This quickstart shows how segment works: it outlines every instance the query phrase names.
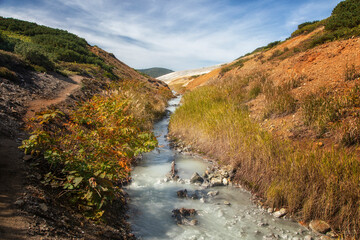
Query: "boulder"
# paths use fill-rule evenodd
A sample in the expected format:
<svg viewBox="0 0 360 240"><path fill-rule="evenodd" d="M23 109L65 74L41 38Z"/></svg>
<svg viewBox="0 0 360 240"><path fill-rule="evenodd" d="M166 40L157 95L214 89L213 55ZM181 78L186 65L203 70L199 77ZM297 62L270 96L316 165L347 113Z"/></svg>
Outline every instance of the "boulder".
<svg viewBox="0 0 360 240"><path fill-rule="evenodd" d="M322 234L326 234L327 232L331 231L331 228L329 224L321 220L312 220L309 225L310 229L315 232Z"/></svg>
<svg viewBox="0 0 360 240"><path fill-rule="evenodd" d="M192 176L190 180L190 183L200 183L200 184L204 182L204 180L196 171Z"/></svg>
<svg viewBox="0 0 360 240"><path fill-rule="evenodd" d="M276 218L280 218L286 215L287 214L287 210L285 208L281 208L280 210L273 213L273 214Z"/></svg>
<svg viewBox="0 0 360 240"><path fill-rule="evenodd" d="M223 186L222 178L220 177L213 177L210 182L212 186Z"/></svg>
<svg viewBox="0 0 360 240"><path fill-rule="evenodd" d="M182 225L194 225L198 224L197 220L195 219L190 219L193 218L196 214L196 210L194 209L190 209L183 208L179 209L174 209L172 212L172 217L174 217L176 221L177 224Z"/></svg>
<svg viewBox="0 0 360 240"><path fill-rule="evenodd" d="M187 195L187 190L185 189L183 190L181 190L177 191L177 196L180 198L185 198L189 195Z"/></svg>

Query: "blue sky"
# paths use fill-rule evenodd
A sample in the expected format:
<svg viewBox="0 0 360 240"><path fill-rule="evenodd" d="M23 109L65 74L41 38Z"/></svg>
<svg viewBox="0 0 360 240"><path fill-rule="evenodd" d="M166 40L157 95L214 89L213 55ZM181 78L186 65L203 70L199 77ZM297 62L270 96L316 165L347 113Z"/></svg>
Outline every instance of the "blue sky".
<svg viewBox="0 0 360 240"><path fill-rule="evenodd" d="M184 0L19 0L0 0L0 16L17 18L56 28L64 29L86 39L92 45L97 45L107 51L115 54L117 58L134 68L164 67L176 70L181 70L197 68L232 61L238 57L270 42L287 38L296 29L297 25L306 21L320 20L330 16L332 10L341 0Z"/></svg>

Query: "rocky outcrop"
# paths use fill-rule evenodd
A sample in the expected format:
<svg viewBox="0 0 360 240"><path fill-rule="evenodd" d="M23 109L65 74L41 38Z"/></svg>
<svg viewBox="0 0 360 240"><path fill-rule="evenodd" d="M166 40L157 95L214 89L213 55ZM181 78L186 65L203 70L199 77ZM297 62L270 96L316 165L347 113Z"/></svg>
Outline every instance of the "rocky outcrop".
<svg viewBox="0 0 360 240"><path fill-rule="evenodd" d="M167 182L173 180L173 181L177 181L181 178L177 175L178 170L177 172L175 161L176 160L172 161L171 166L171 168L170 173L169 171L166 175L166 177L165 181Z"/></svg>

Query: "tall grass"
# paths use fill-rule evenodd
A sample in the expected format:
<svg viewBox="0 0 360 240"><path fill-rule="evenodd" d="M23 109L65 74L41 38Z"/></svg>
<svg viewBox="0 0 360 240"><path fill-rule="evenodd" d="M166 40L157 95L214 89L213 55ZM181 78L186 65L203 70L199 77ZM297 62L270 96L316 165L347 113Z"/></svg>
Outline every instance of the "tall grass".
<svg viewBox="0 0 360 240"><path fill-rule="evenodd" d="M346 146L354 145L360 143L360 127L358 106L360 105L360 87L356 85L346 94L336 95L331 91L323 89L315 93L311 93L304 97L301 107L303 115L304 123L314 129L318 137L322 137L325 133L330 132L335 133L338 142Z"/></svg>
<svg viewBox="0 0 360 240"><path fill-rule="evenodd" d="M292 96L291 92L292 86L292 82L290 81L283 85L278 86L274 86L273 82L270 79L263 84L263 90L265 97L266 104L264 112L264 117L267 118L273 115L277 116L282 115L286 115L292 113L296 110L297 106L296 99Z"/></svg>
<svg viewBox="0 0 360 240"><path fill-rule="evenodd" d="M247 94L244 87L244 83L238 80L238 85L234 85L230 93L227 84L201 87L185 95L183 103L171 117L170 126L170 132L174 137L181 138L196 148L219 160L223 165L233 165L236 169L236 180L253 191L262 195L266 200L267 204L276 207L286 206L291 213L307 221L314 219L323 219L331 223L333 227L345 234L360 237L360 163L354 154L348 154L345 150L301 149L289 142L275 138L269 133L263 130L249 118L249 113L242 104Z"/></svg>

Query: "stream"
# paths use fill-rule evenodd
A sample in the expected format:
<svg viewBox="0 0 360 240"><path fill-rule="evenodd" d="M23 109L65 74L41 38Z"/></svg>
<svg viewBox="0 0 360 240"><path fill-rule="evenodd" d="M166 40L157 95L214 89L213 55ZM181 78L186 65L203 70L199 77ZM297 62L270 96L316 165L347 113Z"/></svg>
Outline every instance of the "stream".
<svg viewBox="0 0 360 240"><path fill-rule="evenodd" d="M221 239L225 240L230 239L301 239L310 234L308 230L297 223L287 219L276 218L251 202L251 194L239 188L227 186L214 187L206 189L190 183L190 178L195 171L202 175L209 165L201 158L178 153L170 148L166 136L168 132L169 117L168 115L154 125L154 132L161 148L145 154L132 173L133 180L126 190L130 196L129 207L129 221L132 226L133 233L140 239ZM198 224L194 226L182 225L177 225L175 220L172 216L172 209L183 208L196 208ZM166 182L165 175L171 170L171 163L175 159L179 177L185 181L179 182ZM188 193L196 192L200 195L204 195L204 199L177 198L177 191L187 189ZM180 101L180 96L169 101L168 111L174 112ZM209 191L219 191L218 195L211 197L206 196Z"/></svg>

